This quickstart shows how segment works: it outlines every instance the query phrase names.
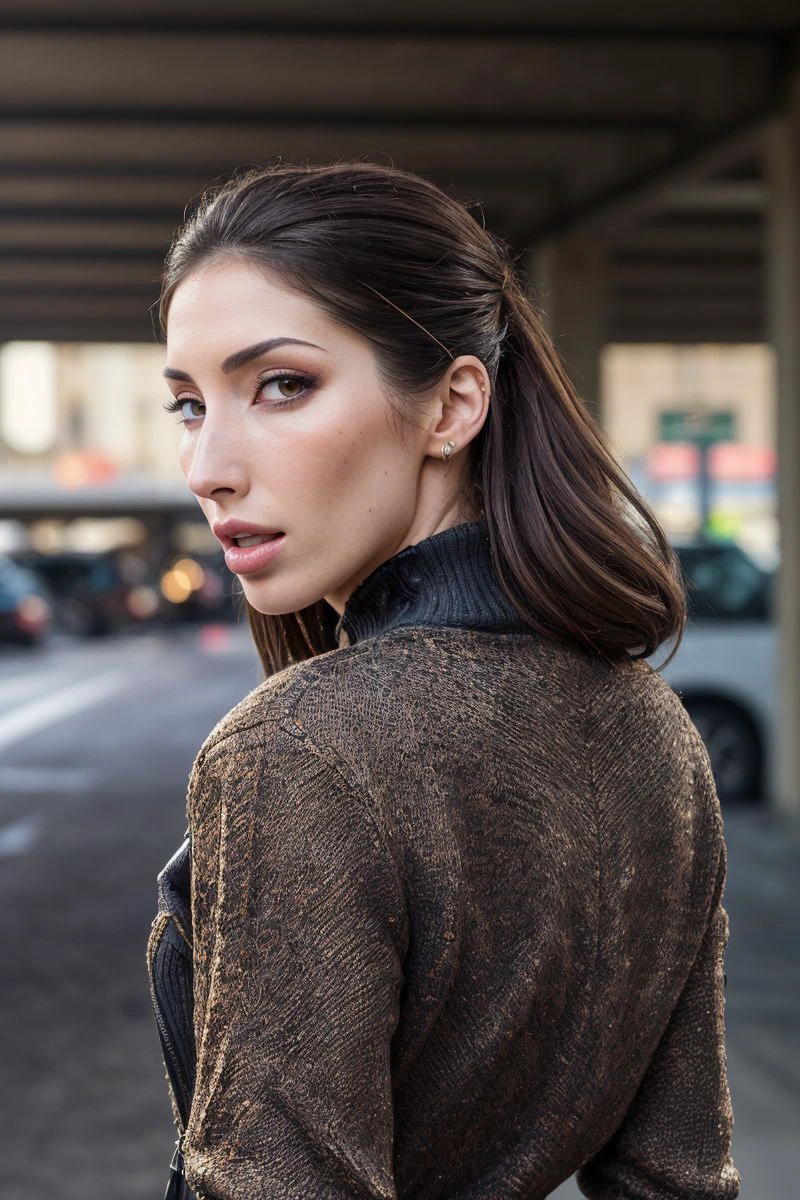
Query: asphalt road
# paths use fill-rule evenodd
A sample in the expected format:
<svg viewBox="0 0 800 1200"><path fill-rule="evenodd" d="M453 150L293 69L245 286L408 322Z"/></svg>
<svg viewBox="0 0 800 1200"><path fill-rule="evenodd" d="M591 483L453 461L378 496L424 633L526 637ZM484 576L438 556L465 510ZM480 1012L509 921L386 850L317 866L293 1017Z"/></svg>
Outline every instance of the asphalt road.
<svg viewBox="0 0 800 1200"><path fill-rule="evenodd" d="M203 643L197 631L60 645L45 653L5 652L0 663L0 924L4 983L0 992L3 1073L0 1191L5 1200L152 1200L163 1196L175 1134L148 990L144 950L156 903L156 875L184 834L186 781L197 749L215 721L263 678L254 654L237 629L237 645Z"/></svg>
<svg viewBox="0 0 800 1200"><path fill-rule="evenodd" d="M187 777L196 751L215 722L263 678L245 628L210 628L80 643L63 640L40 652L0 650L0 930L3 983L0 992L0 1058L3 1068L0 1194L8 1200L161 1200L175 1135L147 985L144 949L155 908L156 874L183 836ZM734 1157L743 1177L742 1200L786 1200L797 1178L800 1104L800 968L796 943L800 823L737 810L725 814L729 858L728 907L732 931L726 959L729 1075L735 1111ZM553 1193L562 1200L580 1196L572 1180Z"/></svg>

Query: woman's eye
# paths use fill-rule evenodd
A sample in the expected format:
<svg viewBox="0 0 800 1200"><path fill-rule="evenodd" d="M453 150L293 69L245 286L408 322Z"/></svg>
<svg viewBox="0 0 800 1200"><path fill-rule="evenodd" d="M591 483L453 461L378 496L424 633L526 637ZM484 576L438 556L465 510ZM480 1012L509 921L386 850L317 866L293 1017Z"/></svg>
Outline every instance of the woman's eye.
<svg viewBox="0 0 800 1200"><path fill-rule="evenodd" d="M282 402L278 401L271 407L280 407L291 402L304 392L313 382L309 377L284 373L271 376L263 379L259 387L259 393L263 392L266 387L270 384L283 385L284 383L288 384L290 389L288 393L282 392L278 393L282 396Z"/></svg>
<svg viewBox="0 0 800 1200"><path fill-rule="evenodd" d="M313 390L315 379L306 375L278 372L261 380L257 387L256 398L264 393L268 385L274 384L279 386L288 385L288 393L279 390L279 396L266 405L267 408L281 408L290 405L307 392ZM162 405L167 412L182 412L185 406L196 404L204 408L204 403L196 397L178 396ZM202 414L190 413L180 419L178 424L188 425Z"/></svg>
<svg viewBox="0 0 800 1200"><path fill-rule="evenodd" d="M168 412L175 412L182 411L185 405L196 403L203 403L195 397L177 397L164 403L163 408ZM190 418L183 417L179 420L178 424L187 424Z"/></svg>

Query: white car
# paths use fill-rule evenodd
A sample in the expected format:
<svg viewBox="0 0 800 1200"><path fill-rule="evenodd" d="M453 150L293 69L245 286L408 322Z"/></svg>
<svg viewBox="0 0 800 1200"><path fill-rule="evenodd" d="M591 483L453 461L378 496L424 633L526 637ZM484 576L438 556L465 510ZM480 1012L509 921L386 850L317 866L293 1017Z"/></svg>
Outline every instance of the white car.
<svg viewBox="0 0 800 1200"><path fill-rule="evenodd" d="M777 695L777 632L773 617L775 572L766 571L734 542L675 543L686 581L689 604L689 620L677 654L661 673L681 698L708 748L721 803L765 803L772 792ZM658 667L673 646L669 642L647 661Z"/></svg>

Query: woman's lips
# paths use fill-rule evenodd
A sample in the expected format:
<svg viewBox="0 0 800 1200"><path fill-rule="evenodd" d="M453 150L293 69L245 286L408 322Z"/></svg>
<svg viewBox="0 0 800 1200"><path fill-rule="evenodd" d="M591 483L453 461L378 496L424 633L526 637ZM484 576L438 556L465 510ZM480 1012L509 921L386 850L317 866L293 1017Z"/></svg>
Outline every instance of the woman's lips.
<svg viewBox="0 0 800 1200"><path fill-rule="evenodd" d="M234 543L225 552L225 561L228 569L237 574L248 574L256 572L268 565L280 550L286 538L285 532L271 537L267 540L258 544L242 547Z"/></svg>

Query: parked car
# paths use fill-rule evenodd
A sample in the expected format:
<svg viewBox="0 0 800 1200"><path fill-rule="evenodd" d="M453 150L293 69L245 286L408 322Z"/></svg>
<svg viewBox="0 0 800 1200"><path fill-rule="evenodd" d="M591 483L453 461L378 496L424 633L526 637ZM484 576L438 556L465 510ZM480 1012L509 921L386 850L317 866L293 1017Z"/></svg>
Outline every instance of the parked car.
<svg viewBox="0 0 800 1200"><path fill-rule="evenodd" d="M18 565L31 571L42 579L53 599L55 625L59 630L79 636L93 636L109 634L131 626L137 626L158 616L162 609L162 599L155 583L147 577L146 567L140 558L133 560L136 570L130 570L125 556L116 552L61 551L46 553L30 549L14 551L13 558Z"/></svg>
<svg viewBox="0 0 800 1200"><path fill-rule="evenodd" d="M31 572L20 566L8 555L0 555L0 642L31 646L38 646L44 643L50 633L53 608L51 599L44 584Z"/></svg>
<svg viewBox="0 0 800 1200"><path fill-rule="evenodd" d="M678 652L661 673L681 698L707 746L722 803L762 802L772 789L771 771L777 700L776 628L773 615L775 572L762 569L738 543L699 541L674 544L686 579L690 617ZM650 660L654 666L663 661L667 647L662 647Z"/></svg>

